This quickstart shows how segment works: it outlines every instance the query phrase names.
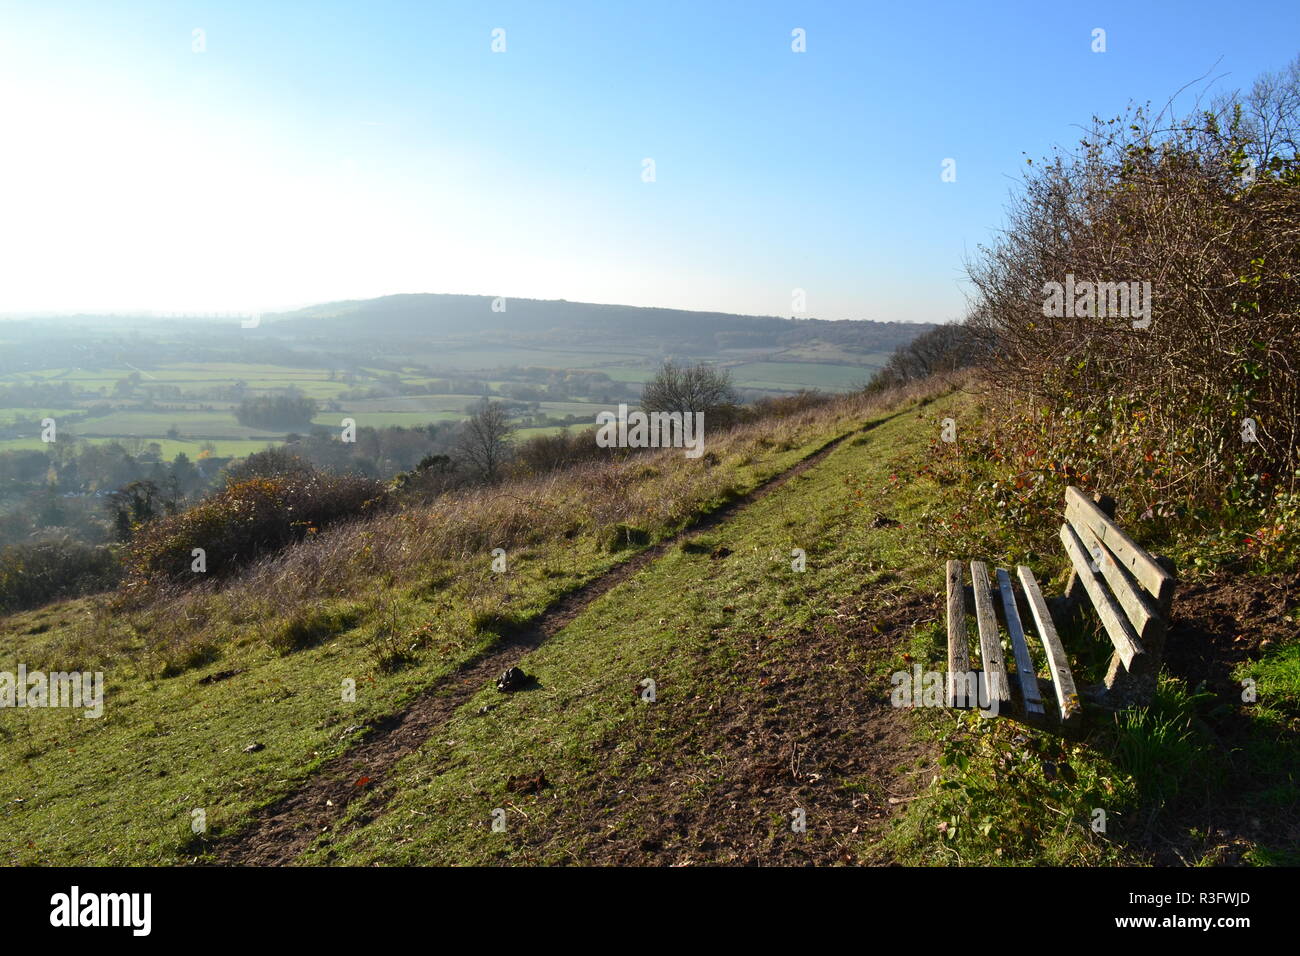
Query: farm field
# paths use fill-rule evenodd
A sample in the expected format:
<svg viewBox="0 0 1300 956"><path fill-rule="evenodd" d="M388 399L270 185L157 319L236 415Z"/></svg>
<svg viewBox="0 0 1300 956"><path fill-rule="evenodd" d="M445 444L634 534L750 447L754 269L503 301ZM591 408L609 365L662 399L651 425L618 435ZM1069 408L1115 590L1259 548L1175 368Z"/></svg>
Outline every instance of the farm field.
<svg viewBox="0 0 1300 956"><path fill-rule="evenodd" d="M244 457L280 443L279 438L253 439L213 439L191 440L148 437L146 443L159 445L161 457L169 461L182 452L193 461L209 443L216 449L211 453L216 457ZM11 451L48 450L49 446L41 441L38 436L0 441L0 452ZM121 440L115 438L97 437L85 437L85 441L94 444L103 444Z"/></svg>
<svg viewBox="0 0 1300 956"><path fill-rule="evenodd" d="M662 357L644 351L483 346L446 348L391 356L393 368L381 361L360 363L345 370L330 366L331 359L320 354L321 368L263 362L135 362L31 369L0 375L0 387L69 386L76 401L31 408L0 406L0 428L11 427L0 435L0 451L40 448L39 435L30 427L19 431L12 425L52 416L63 427L63 435L91 442L137 439L159 443L167 459L182 451L192 456L197 444L213 442L220 457L244 455L283 441L284 431L242 426L233 414L239 395L258 396L293 389L322 405L311 424L337 430L344 418L353 418L360 427L413 427L462 420L483 394L464 391L424 394L401 394L470 381L504 399L517 387L535 385L535 379L520 380L508 371L535 368L601 373L612 382L601 403L592 396L534 403L531 414L554 418L578 417L585 428L601 410L615 409L621 400L635 405L635 388L652 375ZM810 359L829 358L830 362L760 360L780 357L780 351L743 349L719 357L739 387L781 394L806 389L847 391L861 384L884 357L813 344L800 347L799 354ZM520 428L520 437L555 432L556 425ZM861 361L858 365L836 364L845 360Z"/></svg>
<svg viewBox="0 0 1300 956"><path fill-rule="evenodd" d="M877 366L865 366L794 362L753 362L734 366L731 370L738 386L779 390L788 390L801 388L818 389L824 391L850 391L863 385ZM879 362L883 366L884 356Z"/></svg>
<svg viewBox="0 0 1300 956"><path fill-rule="evenodd" d="M602 370L608 365L629 362L654 362L648 353L588 351L502 346L495 348L476 347L454 348L390 356L396 361L414 361L438 370L470 372L509 367L535 367L556 369L591 368Z"/></svg>

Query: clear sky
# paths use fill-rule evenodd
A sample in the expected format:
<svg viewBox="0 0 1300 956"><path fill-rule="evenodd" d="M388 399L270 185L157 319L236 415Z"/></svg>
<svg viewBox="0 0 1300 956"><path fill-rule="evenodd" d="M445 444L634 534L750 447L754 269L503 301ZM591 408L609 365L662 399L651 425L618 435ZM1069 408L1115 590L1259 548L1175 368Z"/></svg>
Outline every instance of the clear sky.
<svg viewBox="0 0 1300 956"><path fill-rule="evenodd" d="M809 317L940 321L964 313L963 261L996 230L1025 158L1074 139L1091 114L1114 115L1130 101L1160 100L1210 70L1228 88L1283 65L1300 50L1300 3L999 3L541 2L70 2L0 2L0 311L259 311L400 292L456 292L788 315L801 288ZM1106 52L1092 53L1094 27L1106 30ZM942 182L942 162L955 159L956 182ZM806 53L791 50L794 29L806 32ZM496 28L504 29L505 52L491 50ZM643 181L645 159L654 160L654 182Z"/></svg>

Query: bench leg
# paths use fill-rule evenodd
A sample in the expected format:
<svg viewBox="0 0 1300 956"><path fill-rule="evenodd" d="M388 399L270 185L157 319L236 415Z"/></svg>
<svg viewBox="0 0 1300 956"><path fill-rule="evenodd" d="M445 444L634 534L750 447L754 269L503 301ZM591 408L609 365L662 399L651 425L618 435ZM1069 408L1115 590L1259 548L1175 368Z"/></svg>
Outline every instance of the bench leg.
<svg viewBox="0 0 1300 956"><path fill-rule="evenodd" d="M1103 683L1094 689L1093 701L1104 708L1117 710L1136 705L1149 704L1154 697L1158 670L1145 663L1138 667L1139 662L1146 662L1148 658L1144 655L1135 661L1135 670L1131 671L1124 665L1118 654L1113 654Z"/></svg>

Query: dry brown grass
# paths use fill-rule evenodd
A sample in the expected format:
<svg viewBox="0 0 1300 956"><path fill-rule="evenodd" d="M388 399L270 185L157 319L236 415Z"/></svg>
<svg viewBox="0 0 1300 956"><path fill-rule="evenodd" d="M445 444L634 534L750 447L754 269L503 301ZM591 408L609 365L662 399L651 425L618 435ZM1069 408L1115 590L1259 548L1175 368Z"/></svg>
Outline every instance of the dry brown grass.
<svg viewBox="0 0 1300 956"><path fill-rule="evenodd" d="M875 396L856 394L780 406L784 412L708 435L704 456L688 460L680 449L653 450L581 464L540 476L451 491L426 504L412 501L396 510L329 527L277 553L260 558L234 576L197 587L164 587L117 604L112 635L101 635L100 652L139 646L164 674L203 662L214 645L250 640L279 648L282 625L321 603L348 605L350 619L378 627L396 605L412 615L408 632L423 630L416 618L434 611L442 618L431 641L462 646L483 631L491 631L566 588L574 587L617 560L612 550L659 541L794 464L800 455L893 406L952 385L933 381ZM512 563L524 555L537 558L526 581L486 573L493 548L504 548ZM563 582L538 585L539 578L566 577ZM377 652L392 657L392 648L378 647Z"/></svg>

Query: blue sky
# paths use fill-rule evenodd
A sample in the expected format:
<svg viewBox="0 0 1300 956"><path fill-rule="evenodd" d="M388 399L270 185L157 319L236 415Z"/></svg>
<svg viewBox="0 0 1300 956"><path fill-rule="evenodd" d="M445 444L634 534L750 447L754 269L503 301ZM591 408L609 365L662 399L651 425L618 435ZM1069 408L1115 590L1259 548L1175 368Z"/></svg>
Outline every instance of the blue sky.
<svg viewBox="0 0 1300 956"><path fill-rule="evenodd" d="M940 322L964 312L963 262L994 234L1025 159L1074 140L1091 114L1114 115L1130 101L1159 100L1209 71L1221 88L1247 85L1261 71L1280 68L1300 50L1300 15L1294 2L1252 4L1248 24L1220 3L889 3L397 3L263 2L73 3L0 3L0 313L76 310L259 311L398 292L460 292L788 315L801 288L808 316ZM1091 52L1093 28L1106 30L1106 52ZM806 30L806 53L791 51L793 29ZM956 182L941 181L941 163L956 161ZM491 51L496 28L505 29L505 53ZM645 159L654 160L654 182L642 181Z"/></svg>

